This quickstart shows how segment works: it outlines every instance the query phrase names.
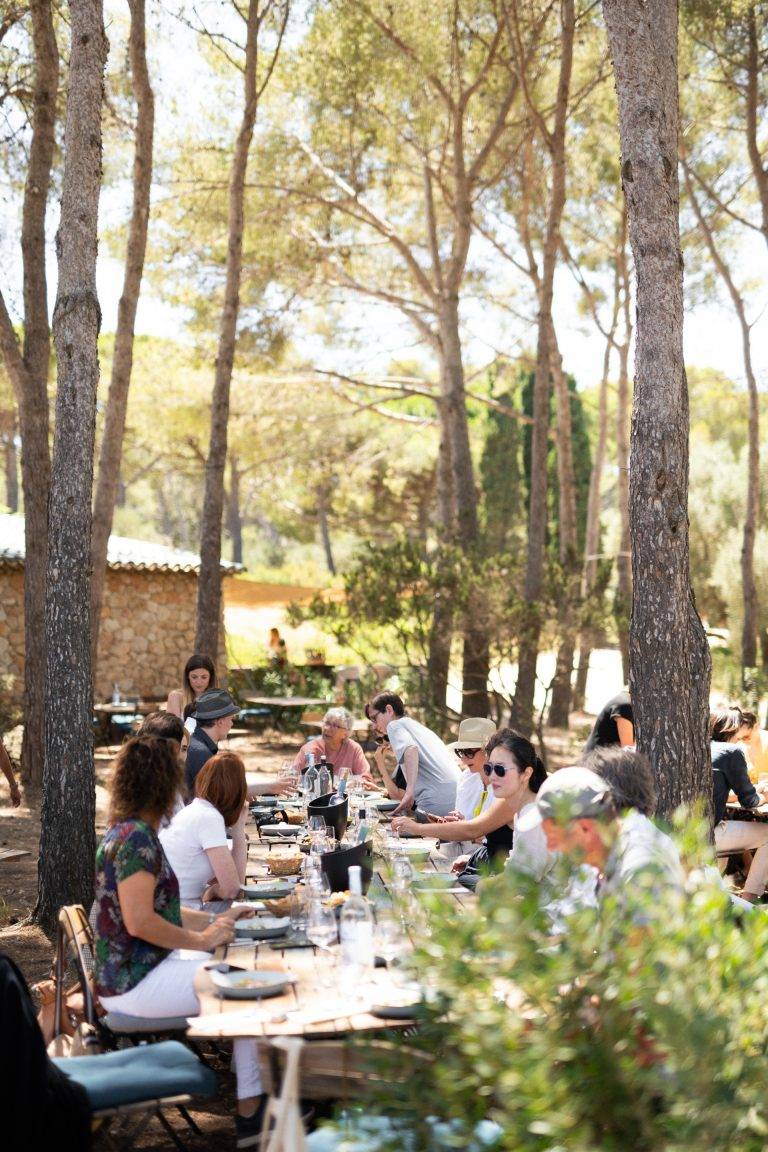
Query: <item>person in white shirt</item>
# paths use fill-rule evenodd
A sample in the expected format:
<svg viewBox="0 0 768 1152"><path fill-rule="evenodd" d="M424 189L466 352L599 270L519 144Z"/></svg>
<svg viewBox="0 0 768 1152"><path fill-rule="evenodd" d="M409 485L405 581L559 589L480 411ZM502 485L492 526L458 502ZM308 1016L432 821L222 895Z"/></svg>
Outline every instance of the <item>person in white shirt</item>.
<svg viewBox="0 0 768 1152"><path fill-rule="evenodd" d="M195 796L191 803L176 813L168 826L160 832L160 840L171 867L178 878L181 902L184 906L196 908L214 901L231 901L237 896L245 880L247 849L245 826L248 815L247 788L243 761L232 752L220 752L211 758L200 771L195 781ZM232 848L228 848L227 827L232 833Z"/></svg>
<svg viewBox="0 0 768 1152"><path fill-rule="evenodd" d="M479 717L471 717L462 721L459 726L457 740L446 746L453 752L463 767L457 788L455 812L449 814L444 819L470 819L481 814L493 801L493 792L484 771L486 759L485 746L496 731L496 725L492 720Z"/></svg>
<svg viewBox="0 0 768 1152"><path fill-rule="evenodd" d="M369 704L367 712L377 731L386 735L397 762L405 785L399 805L393 814L406 813L417 807L423 812L443 817L455 809L460 772L455 758L440 738L426 726L405 715L405 704L395 693L380 693Z"/></svg>

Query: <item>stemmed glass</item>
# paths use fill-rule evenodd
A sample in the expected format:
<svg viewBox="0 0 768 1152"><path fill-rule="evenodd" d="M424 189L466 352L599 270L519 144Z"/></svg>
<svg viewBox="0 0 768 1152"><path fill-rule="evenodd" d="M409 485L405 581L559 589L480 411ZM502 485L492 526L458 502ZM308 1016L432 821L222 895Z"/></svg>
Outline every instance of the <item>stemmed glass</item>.
<svg viewBox="0 0 768 1152"><path fill-rule="evenodd" d="M310 907L306 932L308 939L321 951L328 954L327 961L325 959L318 966L318 977L321 984L327 987L332 987L334 983L334 975L331 965L334 955L331 949L338 939L338 932L336 918L332 909L328 907L319 899L312 899Z"/></svg>
<svg viewBox="0 0 768 1152"><path fill-rule="evenodd" d="M381 908L377 913L374 937L375 951L385 962L388 970L391 962L398 958L402 951L403 945L403 936L400 924L392 912Z"/></svg>

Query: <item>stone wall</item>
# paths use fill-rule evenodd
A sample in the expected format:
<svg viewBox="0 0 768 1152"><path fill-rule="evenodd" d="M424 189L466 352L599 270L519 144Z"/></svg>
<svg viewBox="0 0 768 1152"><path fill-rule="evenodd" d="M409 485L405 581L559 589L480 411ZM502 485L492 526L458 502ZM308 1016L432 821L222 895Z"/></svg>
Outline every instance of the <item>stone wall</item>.
<svg viewBox="0 0 768 1152"><path fill-rule="evenodd" d="M193 649L195 629L197 578L195 573L109 569L107 575L100 637L95 699L109 699L116 682L124 696L165 696L170 689L181 686L183 668ZM22 702L24 665L23 569L0 567L0 677L0 695L16 704ZM221 674L226 671L223 619L220 628L220 650L217 668Z"/></svg>

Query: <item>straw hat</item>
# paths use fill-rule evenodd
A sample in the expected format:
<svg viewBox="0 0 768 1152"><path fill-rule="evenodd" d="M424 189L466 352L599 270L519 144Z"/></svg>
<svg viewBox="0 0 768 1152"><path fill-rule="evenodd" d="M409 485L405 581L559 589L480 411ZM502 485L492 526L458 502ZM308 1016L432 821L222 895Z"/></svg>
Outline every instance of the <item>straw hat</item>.
<svg viewBox="0 0 768 1152"><path fill-rule="evenodd" d="M492 735L496 732L496 725L492 720L480 717L469 717L460 723L458 731L458 739L446 746L453 752L464 749L476 749L483 748Z"/></svg>

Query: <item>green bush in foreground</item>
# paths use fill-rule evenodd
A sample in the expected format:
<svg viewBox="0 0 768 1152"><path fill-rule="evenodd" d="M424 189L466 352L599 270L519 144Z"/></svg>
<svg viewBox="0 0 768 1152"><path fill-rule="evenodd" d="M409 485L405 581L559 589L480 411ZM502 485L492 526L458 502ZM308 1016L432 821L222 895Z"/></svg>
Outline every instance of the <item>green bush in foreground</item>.
<svg viewBox="0 0 768 1152"><path fill-rule="evenodd" d="M467 1148L478 1120L491 1119L502 1131L494 1147L517 1151L698 1149L762 1150L768 1142L768 915L759 909L739 924L724 892L704 885L679 904L651 898L640 928L636 911L610 906L573 915L567 935L553 945L535 887L507 874L488 882L477 907L460 913L452 901L430 898L430 935L425 934L415 961L424 981L442 992L447 1014L428 1009L419 1033L401 1038L365 1110L389 1117L400 1130L391 1146L403 1147L402 1126L410 1133L409 1147L420 1150L436 1147L430 1116L452 1122L439 1147Z"/></svg>

